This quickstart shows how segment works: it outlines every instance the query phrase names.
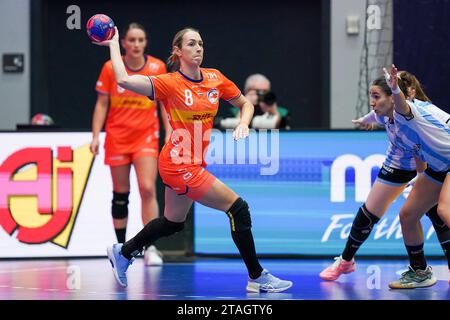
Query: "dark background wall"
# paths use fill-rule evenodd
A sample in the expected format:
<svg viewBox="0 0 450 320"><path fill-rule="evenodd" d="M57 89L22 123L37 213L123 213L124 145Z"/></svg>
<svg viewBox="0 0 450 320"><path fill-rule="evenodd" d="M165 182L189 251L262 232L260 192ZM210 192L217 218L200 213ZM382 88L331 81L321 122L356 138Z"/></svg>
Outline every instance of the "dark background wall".
<svg viewBox="0 0 450 320"><path fill-rule="evenodd" d="M205 44L205 57L203 66L218 68L242 89L247 76L253 73L264 73L272 82L272 88L278 95L280 104L290 109L293 128L328 128L329 116L328 93L328 80L329 24L329 9L328 0L307 0L297 3L284 0L268 4L255 1L210 1L200 0L190 1L116 1L33 0L31 4L31 53L32 61L31 84L31 114L42 112L49 114L63 129L75 129L90 130L93 110L96 99L95 84L103 63L110 58L108 49L91 44L86 34L85 25L88 18L97 13L107 14L114 20L120 31L131 22L136 21L144 25L149 33L149 44L148 53L164 60L169 56L173 37L177 31L189 25L199 29ZM158 249L192 253L193 242L185 239L193 239L193 215L189 215L185 230L171 238L158 240ZM67 7L74 4L81 8L82 30L70 30L66 27ZM158 176L157 183L157 195L161 214L164 207L164 186ZM226 115L227 103L221 103L219 115Z"/></svg>
<svg viewBox="0 0 450 320"><path fill-rule="evenodd" d="M88 18L97 12L111 16L120 30L133 20L142 23L148 30L150 43L147 52L163 60L170 54L172 38L176 32L186 26L192 26L199 29L205 43L205 58L203 66L218 68L242 89L247 76L253 73L264 73L272 82L272 88L278 95L280 104L290 109L293 128L319 128L328 126L328 107L322 91L324 72L328 67L323 59L325 38L328 31L323 26L323 3L328 1L305 0L298 3L284 0L268 3L253 1L170 1L81 1L65 0L59 1L39 0L33 5L34 27L32 45L36 56L35 67L43 71L36 73L32 85L32 113L47 112L65 129L89 129L96 96L94 86L102 65L108 58L108 49L91 45L85 31L85 24ZM66 21L69 16L66 12L67 6L77 4L81 9L82 30L67 30ZM225 114L226 103L222 103L219 114Z"/></svg>
<svg viewBox="0 0 450 320"><path fill-rule="evenodd" d="M401 0L394 0L394 64L400 68L407 70L415 74L423 86L426 93L437 106L450 113L449 90L449 84L448 77L450 74L450 1L434 0L417 0L413 1Z"/></svg>

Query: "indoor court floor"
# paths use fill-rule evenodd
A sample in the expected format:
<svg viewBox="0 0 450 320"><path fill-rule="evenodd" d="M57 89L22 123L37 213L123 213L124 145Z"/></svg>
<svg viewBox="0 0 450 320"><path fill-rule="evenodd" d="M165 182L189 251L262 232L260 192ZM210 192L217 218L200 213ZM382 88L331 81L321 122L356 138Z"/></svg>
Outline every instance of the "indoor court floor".
<svg viewBox="0 0 450 320"><path fill-rule="evenodd" d="M446 300L450 300L449 272L445 260L430 260L438 283L430 288L399 290L391 290L388 286L389 282L398 278L400 273L406 269L407 260L357 260L357 270L352 274L343 276L336 282L322 281L317 274L331 262L327 259L303 260L292 259L284 260L264 259L261 264L277 276L294 282L294 286L282 293L246 293L246 276L244 264L239 259L199 258L192 262L182 263L178 262L166 263L160 267L145 267L143 258L138 258L127 272L129 286L124 289L117 285L107 258L91 258L93 259L17 260L0 260L0 300L261 300Z"/></svg>

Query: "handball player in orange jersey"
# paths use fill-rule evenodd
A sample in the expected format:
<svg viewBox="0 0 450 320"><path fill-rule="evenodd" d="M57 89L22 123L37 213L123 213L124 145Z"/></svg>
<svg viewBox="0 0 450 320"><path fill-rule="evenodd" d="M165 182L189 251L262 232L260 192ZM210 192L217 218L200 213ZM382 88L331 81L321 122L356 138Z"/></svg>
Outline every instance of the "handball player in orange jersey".
<svg viewBox="0 0 450 320"><path fill-rule="evenodd" d="M110 166L113 186L112 215L116 236L119 243L125 242L128 213L128 200L130 189L130 171L133 164L137 176L141 200L142 214L142 219L144 226L159 215L155 184L157 172L157 161L159 150L159 132L158 107L156 102L118 85L113 71L111 59L104 64L96 85L96 90L98 94L93 117L92 126L93 137L90 148L94 154L98 154L99 144L99 133L102 129L106 119L105 164ZM165 62L144 53L147 43L147 35L143 26L137 23L130 23L124 33L120 42L126 53L121 59L125 66L126 73L130 75L137 75L148 76L166 73ZM146 265L162 265L162 254L153 246L147 246L144 255ZM165 128L167 134L170 127L164 110L161 110Z"/></svg>
<svg viewBox="0 0 450 320"><path fill-rule="evenodd" d="M177 71L157 76L128 75L121 56L117 30L112 40L105 41L97 44L109 47L115 76L122 87L148 97L152 100L162 101L168 115L173 132L169 140L165 145L159 158L159 171L165 186L165 203L164 216L151 221L133 238L123 244L115 244L107 250L113 269L114 275L121 286L127 287L126 271L134 259L145 247L162 237L171 235L182 230L190 207L194 201L226 213L230 220L232 238L241 255L248 270L247 290L251 292L280 292L292 287L292 282L278 279L261 267L257 258L251 228L251 219L248 204L233 191L205 169L204 157L209 143L209 134L213 124L213 119L217 112L220 97L241 110L240 122L233 133L235 140L246 138L250 132L248 127L253 115L254 107L241 93L234 83L229 80L217 69L201 68L204 52L202 39L197 29L185 28L175 35L172 45L172 54L169 59Z"/></svg>

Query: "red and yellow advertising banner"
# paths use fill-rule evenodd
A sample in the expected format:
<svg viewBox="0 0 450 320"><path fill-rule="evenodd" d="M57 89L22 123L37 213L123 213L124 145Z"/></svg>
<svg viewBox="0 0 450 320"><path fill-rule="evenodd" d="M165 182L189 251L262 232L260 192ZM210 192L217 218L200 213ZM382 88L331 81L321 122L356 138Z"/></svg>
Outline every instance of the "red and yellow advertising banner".
<svg viewBox="0 0 450 320"><path fill-rule="evenodd" d="M91 133L77 133L60 132L56 133L0 133L0 257L41 257L64 256L105 256L106 246L116 241L113 229L111 214L112 186L109 168L103 164L104 155L102 145L98 156L94 157L89 148ZM135 175L132 170L130 196L128 238L142 228L140 209L140 202ZM100 137L103 144L104 135Z"/></svg>

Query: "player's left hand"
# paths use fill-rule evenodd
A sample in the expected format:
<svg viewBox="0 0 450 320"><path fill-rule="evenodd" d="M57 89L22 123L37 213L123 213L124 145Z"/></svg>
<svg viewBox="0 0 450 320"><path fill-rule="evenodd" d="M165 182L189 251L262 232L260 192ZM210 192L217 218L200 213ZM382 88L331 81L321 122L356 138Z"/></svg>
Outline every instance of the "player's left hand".
<svg viewBox="0 0 450 320"><path fill-rule="evenodd" d="M376 126L375 125L374 123L369 123L365 122L365 121L364 117L361 117L361 118L353 120L352 119L352 123L356 124L357 125L362 129L367 130L374 130Z"/></svg>
<svg viewBox="0 0 450 320"><path fill-rule="evenodd" d="M388 85L391 89L392 90L398 87L398 70L393 63L392 66L390 73L388 71L386 68L383 68L384 74Z"/></svg>
<svg viewBox="0 0 450 320"><path fill-rule="evenodd" d="M113 35L112 39L103 41L101 42L91 42L94 44L100 46L105 46L110 47L113 43L118 45L119 43L119 32L117 27L114 27L115 31L114 36Z"/></svg>
<svg viewBox="0 0 450 320"><path fill-rule="evenodd" d="M241 123L239 123L239 124L235 129L233 133L233 136L234 140L237 140L245 138L249 135L249 129L248 125Z"/></svg>

